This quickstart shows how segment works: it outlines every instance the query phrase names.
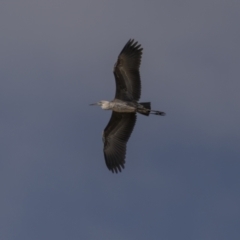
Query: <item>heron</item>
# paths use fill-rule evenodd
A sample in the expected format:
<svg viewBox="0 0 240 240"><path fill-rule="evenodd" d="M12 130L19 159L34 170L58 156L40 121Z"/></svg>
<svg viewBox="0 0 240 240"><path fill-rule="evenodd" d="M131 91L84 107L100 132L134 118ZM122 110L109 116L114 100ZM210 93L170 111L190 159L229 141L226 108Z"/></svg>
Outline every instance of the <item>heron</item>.
<svg viewBox="0 0 240 240"><path fill-rule="evenodd" d="M111 101L103 100L89 105L98 105L105 110L112 110L112 114L108 123L103 132L102 139L104 145L103 149L105 161L107 168L114 173L121 172L124 168L126 155L127 143L134 128L137 117L137 113L147 116L152 114L164 117L165 113L161 111L151 110L151 102L139 102L141 91L141 82L139 69L140 67L143 48L134 39L130 39L125 45L119 55L116 63L115 63L113 71L115 79L116 87L115 98Z"/></svg>

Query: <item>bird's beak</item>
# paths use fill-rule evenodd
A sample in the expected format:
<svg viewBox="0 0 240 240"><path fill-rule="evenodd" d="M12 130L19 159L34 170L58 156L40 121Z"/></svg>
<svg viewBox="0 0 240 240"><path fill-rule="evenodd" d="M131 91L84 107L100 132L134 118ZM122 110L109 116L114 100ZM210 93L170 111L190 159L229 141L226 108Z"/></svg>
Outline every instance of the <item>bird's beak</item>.
<svg viewBox="0 0 240 240"><path fill-rule="evenodd" d="M90 106L98 105L98 103L92 103L94 104L90 104Z"/></svg>

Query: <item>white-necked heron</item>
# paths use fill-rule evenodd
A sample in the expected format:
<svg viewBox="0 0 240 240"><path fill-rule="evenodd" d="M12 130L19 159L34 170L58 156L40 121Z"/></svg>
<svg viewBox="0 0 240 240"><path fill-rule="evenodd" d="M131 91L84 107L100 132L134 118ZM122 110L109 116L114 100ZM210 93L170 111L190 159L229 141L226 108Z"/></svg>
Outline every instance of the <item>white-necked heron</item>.
<svg viewBox="0 0 240 240"><path fill-rule="evenodd" d="M142 51L143 49L140 44L132 39L130 39L126 44L120 53L114 68L114 73L116 85L116 91L114 100L110 101L101 101L90 105L99 105L103 109L108 110L112 110L112 115L108 124L104 130L103 134L104 154L106 164L109 170L116 173L124 168L126 153L126 144L133 130L136 120L136 114L137 112L146 116L150 114L165 116L164 112L153 110L151 110L151 102L144 102L138 103L141 93L141 83L139 69L141 61Z"/></svg>

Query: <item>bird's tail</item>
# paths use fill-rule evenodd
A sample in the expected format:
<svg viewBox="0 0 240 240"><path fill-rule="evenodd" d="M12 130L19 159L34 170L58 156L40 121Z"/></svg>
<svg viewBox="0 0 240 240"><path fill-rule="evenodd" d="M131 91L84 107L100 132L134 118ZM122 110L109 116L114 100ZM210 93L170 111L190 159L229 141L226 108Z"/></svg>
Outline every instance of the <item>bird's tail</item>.
<svg viewBox="0 0 240 240"><path fill-rule="evenodd" d="M148 115L151 114L163 116L165 115L165 113L160 111L152 110L151 109L151 103L149 102L141 102L143 103L139 103L139 108L138 106L137 112L146 116L150 116Z"/></svg>

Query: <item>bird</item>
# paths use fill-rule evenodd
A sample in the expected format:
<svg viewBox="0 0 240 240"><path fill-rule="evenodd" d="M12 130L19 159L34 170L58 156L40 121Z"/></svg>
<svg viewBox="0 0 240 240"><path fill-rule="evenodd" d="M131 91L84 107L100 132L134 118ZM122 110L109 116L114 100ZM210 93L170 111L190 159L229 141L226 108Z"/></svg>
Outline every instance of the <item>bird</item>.
<svg viewBox="0 0 240 240"><path fill-rule="evenodd" d="M141 82L139 69L140 67L143 49L139 43L133 39L130 39L125 45L120 53L114 66L113 72L114 74L116 86L115 98L111 101L102 100L96 103L90 104L91 106L96 105L100 106L103 110L112 110L112 114L108 123L103 132L102 139L104 145L103 149L105 161L107 168L114 173L121 172L125 167L125 163L127 144L135 125L137 117L137 113L147 116L151 114L160 116L164 116L165 112L153 110L152 111L150 102L138 102L141 94Z"/></svg>

